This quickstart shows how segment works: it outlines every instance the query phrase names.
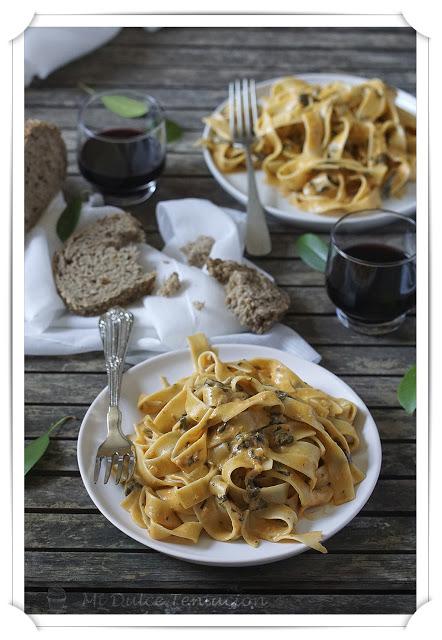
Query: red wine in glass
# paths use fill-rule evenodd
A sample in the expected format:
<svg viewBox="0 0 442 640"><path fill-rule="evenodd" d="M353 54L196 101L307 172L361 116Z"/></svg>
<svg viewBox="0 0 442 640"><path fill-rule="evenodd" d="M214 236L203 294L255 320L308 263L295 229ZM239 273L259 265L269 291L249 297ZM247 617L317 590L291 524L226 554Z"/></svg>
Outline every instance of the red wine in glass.
<svg viewBox="0 0 442 640"><path fill-rule="evenodd" d="M328 294L333 303L349 317L367 323L381 324L390 322L407 312L416 305L416 264L412 261L408 261L405 252L381 243L363 243L346 247L345 252L350 259L337 253L332 258L328 269L326 283ZM375 264L371 266L350 260L352 258Z"/></svg>
<svg viewBox="0 0 442 640"><path fill-rule="evenodd" d="M398 213L382 210L384 225L382 230L372 231L368 225L362 224L358 213L351 213L344 216L335 224L332 230L326 269L326 286L329 297L336 307L337 316L344 326L369 335L381 335L397 329L402 323L406 315L416 304L416 267L415 222L409 218ZM364 212L369 220L371 212Z"/></svg>
<svg viewBox="0 0 442 640"><path fill-rule="evenodd" d="M163 171L165 164L165 149L158 139L145 133L141 130L130 128L115 128L102 131L85 140L79 151L78 162L82 175L106 196L119 198L143 196L150 184L155 182Z"/></svg>

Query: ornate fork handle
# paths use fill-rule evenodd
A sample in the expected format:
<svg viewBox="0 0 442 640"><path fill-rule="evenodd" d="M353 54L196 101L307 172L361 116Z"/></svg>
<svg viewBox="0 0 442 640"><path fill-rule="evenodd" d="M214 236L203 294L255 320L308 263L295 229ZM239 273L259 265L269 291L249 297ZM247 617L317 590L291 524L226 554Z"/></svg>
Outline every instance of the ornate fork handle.
<svg viewBox="0 0 442 640"><path fill-rule="evenodd" d="M113 307L99 318L99 329L104 351L106 371L108 379L109 399L110 408L114 407L118 407L120 395L122 378L124 366L128 343L134 320L132 313L119 307Z"/></svg>

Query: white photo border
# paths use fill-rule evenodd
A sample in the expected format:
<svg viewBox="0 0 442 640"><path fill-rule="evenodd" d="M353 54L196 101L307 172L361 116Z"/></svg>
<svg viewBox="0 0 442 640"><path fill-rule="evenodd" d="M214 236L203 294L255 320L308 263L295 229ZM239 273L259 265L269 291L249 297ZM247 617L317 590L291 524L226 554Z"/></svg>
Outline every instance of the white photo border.
<svg viewBox="0 0 442 640"><path fill-rule="evenodd" d="M417 176L417 207L420 212L417 241L418 265L417 365L419 373L417 430L419 434L417 461L417 604L422 605L429 600L428 543L428 287L428 265L424 257L428 255L428 106L429 39L417 33L417 105L418 115ZM13 488L13 512L14 534L13 565L14 578L13 593L13 605L24 610L24 484L22 471L24 424L23 337L21 329L23 314L23 232L23 132L24 110L23 67L23 34L13 42L13 274L13 351L13 466L15 470ZM35 15L31 26L232 26L336 27L340 26L355 27L408 26L402 15L246 15L162 14L62 15ZM223 625L239 627L248 626L359 626L406 626L410 615L322 615L280 614L266 615L244 614L240 616L195 614L177 615L171 618L160 613L142 617L142 626L189 626L193 627ZM41 615L30 616L38 627L100 626L116 626L120 627L141 626L140 615Z"/></svg>

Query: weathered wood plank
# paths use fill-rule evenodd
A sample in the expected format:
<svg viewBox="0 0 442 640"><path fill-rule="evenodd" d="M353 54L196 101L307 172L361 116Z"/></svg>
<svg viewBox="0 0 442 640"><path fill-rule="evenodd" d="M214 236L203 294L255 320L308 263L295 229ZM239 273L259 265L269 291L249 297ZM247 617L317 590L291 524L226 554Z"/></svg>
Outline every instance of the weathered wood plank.
<svg viewBox="0 0 442 640"><path fill-rule="evenodd" d="M322 357L321 365L337 374L395 375L403 375L415 358L415 349L411 347L388 347L362 346L357 349L353 347L342 346L340 347L323 347L319 350ZM94 373L102 373L104 368L103 356L101 352L66 356L28 356L25 360L25 372L55 372L66 373L71 372Z"/></svg>
<svg viewBox="0 0 442 640"><path fill-rule="evenodd" d="M66 477L61 476L41 475L32 472L26 477L25 505L27 509L39 510L43 509L74 510L94 509L95 507L85 489L80 476ZM384 479L380 478L372 495L361 513L371 513L384 512L392 514L396 513L413 514L415 510L415 480L405 479Z"/></svg>
<svg viewBox="0 0 442 640"><path fill-rule="evenodd" d="M368 590L388 589L397 591L413 589L415 582L415 556L406 554L359 554L355 557L337 554L324 555L308 552L283 561L283 571L275 571L275 564L241 568L211 567L187 563L159 553L137 551L132 553L114 552L88 552L86 557L82 552L61 552L25 552L25 571L27 587L46 585L50 575L51 583L66 587L74 585L78 588L94 588L98 585L109 588L154 589L195 589L203 584L205 588L234 593L249 590L269 589L272 585L282 591L326 589L330 591L343 591L347 589Z"/></svg>
<svg viewBox="0 0 442 640"><path fill-rule="evenodd" d="M307 52L301 56L296 51L290 62L276 62L271 65L265 63L264 56L252 58L248 64L230 63L219 65L206 67L203 63L192 66L151 66L148 59L143 61L135 48L132 56L128 55L124 59L116 51L111 62L104 48L71 63L56 71L43 81L34 82L33 86L54 87L67 87L76 86L81 82L99 88L110 86L126 86L128 76L132 86L138 85L153 93L156 86L189 88L198 87L217 88L221 85L227 86L228 82L235 78L239 69L242 76L253 77L259 82L289 74L294 75L304 73L332 73L355 74L365 78L381 76L389 85L413 91L417 77L413 69L413 60L407 59L408 65L399 63L396 58L384 53L373 54L368 61L365 52L360 52L353 57L342 51L330 56L330 51L312 55Z"/></svg>
<svg viewBox="0 0 442 640"><path fill-rule="evenodd" d="M288 316L284 319L284 323L291 327L296 331L313 346L321 347L323 345L352 345L356 346L367 345L376 345L381 347L389 345L414 345L416 332L416 317L408 316L403 324L396 332L382 336L368 336L359 334L344 327L335 316L313 316Z"/></svg>
<svg viewBox="0 0 442 640"><path fill-rule="evenodd" d="M25 547L29 550L54 549L81 550L87 549L96 550L123 550L142 549L146 547L122 533L100 514L66 514L28 513L25 517ZM416 547L415 530L415 518L387 516L379 517L365 517L361 516L354 519L341 531L326 542L327 549L331 552L344 551L362 552L377 551L414 551Z"/></svg>
<svg viewBox="0 0 442 640"><path fill-rule="evenodd" d="M182 88L169 88L157 87L155 90L155 97L162 105L168 109L189 109L197 106L197 108L210 110L215 108L226 96L226 91L225 87L214 88L210 89L202 87L196 87L190 90ZM83 90L77 87L59 87L51 89L47 89L43 87L32 86L25 89L25 102L28 107L55 107L78 108L87 96Z"/></svg>
<svg viewBox="0 0 442 640"><path fill-rule="evenodd" d="M390 442L383 442L382 451L383 455L381 475L386 476L413 476L415 473L415 450L416 448L414 443ZM35 469L39 471L46 471L69 472L78 470L77 457L77 442L72 440L52 439L47 450L44 455L36 465Z"/></svg>
<svg viewBox="0 0 442 640"><path fill-rule="evenodd" d="M69 373L60 373L56 375L41 373L27 373L25 379L25 401L30 404L84 404L91 403L98 394L106 385L106 379L105 374L87 374L87 378ZM395 407L399 406L396 394L399 378L391 376L378 377L346 375L341 378L349 384L368 405L383 407L384 406Z"/></svg>
<svg viewBox="0 0 442 640"><path fill-rule="evenodd" d="M25 613L30 614L60 613L81 614L225 614L319 614L405 614L413 614L416 609L416 595L406 593L374 595L353 595L334 594L330 595L296 594L261 595L242 593L238 595L226 594L176 593L114 592L76 592L66 591L66 599L60 612L54 602L51 609L46 591L25 591Z"/></svg>
<svg viewBox="0 0 442 640"><path fill-rule="evenodd" d="M217 46L229 48L233 46L239 49L246 48L261 48L300 49L313 48L317 50L355 49L362 50L366 48L370 51L375 49L404 50L414 50L416 42L416 33L413 29L405 27L395 28L359 28L272 27L259 28L255 27L240 28L224 27L206 27L202 28L164 28L151 34L140 28L124 28L111 43L121 45L146 46L150 49L157 46L174 47L198 47Z"/></svg>
<svg viewBox="0 0 442 640"><path fill-rule="evenodd" d="M28 118L48 120L55 123L62 129L71 129L76 128L78 116L78 108L40 107L27 106L25 109L25 117ZM166 107L167 115L183 128L192 131L202 132L203 127L202 118L208 115L207 109L201 109L196 103L191 109L185 110L186 109L177 110ZM103 111L99 109L90 109L88 121L93 126L100 127L103 117Z"/></svg>
<svg viewBox="0 0 442 640"><path fill-rule="evenodd" d="M53 432L52 439L76 438L83 418L88 406L26 405L25 410L25 431L26 437L39 437L49 426L63 415L72 415L76 417L75 421L68 422L60 429ZM406 414L402 409L373 409L372 414L383 440L393 440L404 439L411 440L415 438L415 418Z"/></svg>
<svg viewBox="0 0 442 640"><path fill-rule="evenodd" d="M314 48L304 48L300 57L298 49L285 48L283 56L280 49L268 45L264 48L220 47L207 44L202 52L201 47L193 47L191 41L187 47L134 47L128 44L121 45L112 42L70 64L63 69L63 77L70 74L74 76L82 71L87 74L87 78L94 77L100 82L100 76L111 70L118 77L122 70L130 70L131 82L144 70L149 70L145 83L149 83L150 72L161 69L164 75L169 76L181 70L185 70L185 76L198 76L194 72L214 70L215 74L222 72L232 73L232 69L247 68L261 71L274 70L287 74L300 73L325 72L333 69L348 70L359 69L376 70L376 76L382 75L383 70L408 73L414 69L416 62L415 51L411 48L402 50L400 54L393 50L383 49L365 51L358 47L352 50L351 56L345 51L335 48L331 51ZM54 74L61 75L59 71Z"/></svg>

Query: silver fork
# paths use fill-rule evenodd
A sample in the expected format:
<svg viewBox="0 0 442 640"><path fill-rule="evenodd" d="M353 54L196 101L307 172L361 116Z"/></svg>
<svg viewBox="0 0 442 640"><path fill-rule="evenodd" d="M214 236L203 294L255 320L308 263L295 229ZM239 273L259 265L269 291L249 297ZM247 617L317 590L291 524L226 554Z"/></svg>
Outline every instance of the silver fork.
<svg viewBox="0 0 442 640"><path fill-rule="evenodd" d="M105 441L98 448L95 462L94 475L94 483L98 480L102 461L105 460L106 465L104 479L104 485L108 482L113 466L117 465L115 480L116 484L128 480L132 476L135 466L135 450L133 444L121 431L121 412L119 408L119 402L124 365L129 338L134 320L133 314L119 307L114 307L100 317L98 325L104 350L105 362L108 380L109 406L107 414L107 423L108 435Z"/></svg>
<svg viewBox="0 0 442 640"><path fill-rule="evenodd" d="M229 84L229 119L230 133L233 143L242 146L245 152L246 158L248 189L246 234L246 248L249 255L259 256L268 254L271 250L271 241L265 217L265 212L258 195L251 151L251 147L256 140L254 131L258 115L255 81L246 79L241 81L237 79Z"/></svg>

